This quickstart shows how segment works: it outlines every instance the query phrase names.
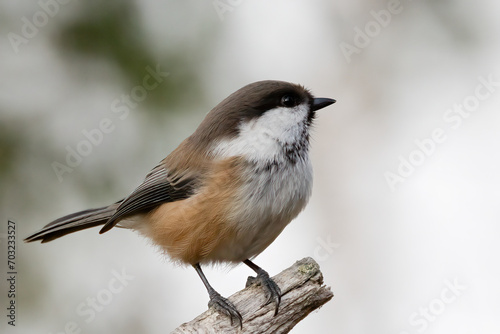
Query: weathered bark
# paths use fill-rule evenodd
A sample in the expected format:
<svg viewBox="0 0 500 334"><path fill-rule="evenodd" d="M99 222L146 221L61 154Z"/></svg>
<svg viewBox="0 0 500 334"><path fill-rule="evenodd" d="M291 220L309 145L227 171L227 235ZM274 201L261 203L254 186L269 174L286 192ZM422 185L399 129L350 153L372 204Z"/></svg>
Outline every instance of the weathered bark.
<svg viewBox="0 0 500 334"><path fill-rule="evenodd" d="M305 258L297 262L277 275L273 279L281 289L282 297L278 313L275 317L274 314L275 304L262 305L266 300L265 293L261 286L254 284L232 295L229 299L236 307L243 317L243 328L241 329L235 324L231 326L229 318L211 309L206 311L191 321L182 325L172 332L176 334L195 333L287 333L300 321L310 313L330 300L333 296L330 288L323 285L323 277L318 264L311 258Z"/></svg>

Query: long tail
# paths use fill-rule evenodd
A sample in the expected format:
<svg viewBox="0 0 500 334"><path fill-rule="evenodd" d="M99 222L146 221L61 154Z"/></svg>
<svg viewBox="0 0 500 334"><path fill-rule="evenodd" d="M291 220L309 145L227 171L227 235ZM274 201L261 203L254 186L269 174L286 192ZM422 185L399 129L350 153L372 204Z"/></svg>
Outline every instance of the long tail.
<svg viewBox="0 0 500 334"><path fill-rule="evenodd" d="M108 206L94 209L90 209L70 214L55 220L44 227L39 231L31 235L24 239L25 242L31 242L41 240L42 243L48 242L68 234L89 228L105 224L114 213L120 202Z"/></svg>

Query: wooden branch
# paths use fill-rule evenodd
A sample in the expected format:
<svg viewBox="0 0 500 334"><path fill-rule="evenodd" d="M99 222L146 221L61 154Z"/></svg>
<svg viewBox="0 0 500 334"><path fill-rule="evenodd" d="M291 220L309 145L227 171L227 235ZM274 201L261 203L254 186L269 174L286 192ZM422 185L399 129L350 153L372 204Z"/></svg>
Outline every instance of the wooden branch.
<svg viewBox="0 0 500 334"><path fill-rule="evenodd" d="M199 333L287 333L300 321L313 311L332 299L333 295L329 287L323 286L323 277L318 264L311 258L304 258L274 277L273 278L283 292L278 314L274 317L274 304L263 305L266 299L264 291L261 286L254 284L232 295L229 299L236 307L243 317L243 330L235 325L231 326L229 318L211 309L206 311L191 321L183 324L172 332L173 334Z"/></svg>

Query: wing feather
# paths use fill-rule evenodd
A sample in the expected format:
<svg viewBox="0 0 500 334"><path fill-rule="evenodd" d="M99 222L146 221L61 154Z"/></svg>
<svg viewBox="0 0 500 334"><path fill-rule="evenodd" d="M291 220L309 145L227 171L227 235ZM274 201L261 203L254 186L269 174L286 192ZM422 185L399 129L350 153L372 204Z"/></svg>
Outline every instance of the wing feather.
<svg viewBox="0 0 500 334"><path fill-rule="evenodd" d="M150 210L164 203L177 201L190 197L195 190L196 184L194 177L174 177L170 176L163 162L157 166L148 174L143 182L126 198L121 202L116 211L99 232L104 233L114 226L123 218L131 215Z"/></svg>

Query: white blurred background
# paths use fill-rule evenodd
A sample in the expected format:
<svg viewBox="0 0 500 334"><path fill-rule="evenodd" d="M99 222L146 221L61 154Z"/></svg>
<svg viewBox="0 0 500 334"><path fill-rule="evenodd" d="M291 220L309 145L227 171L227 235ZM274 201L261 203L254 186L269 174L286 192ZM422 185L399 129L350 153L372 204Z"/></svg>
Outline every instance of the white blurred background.
<svg viewBox="0 0 500 334"><path fill-rule="evenodd" d="M274 275L305 256L313 256L321 266L326 286L330 286L336 297L293 329L292 333L409 333L498 333L500 329L499 207L500 171L500 38L499 3L494 1L284 1L152 1L7 1L0 2L0 229L2 278L0 332L10 333L166 333L207 309L208 295L193 269L173 266L143 239L129 231L117 229L99 236L96 229L76 233L47 244L22 244L22 239L54 219L71 212L107 204L124 197L138 185L149 170L188 136L211 108L236 89L256 80L275 79L303 84L318 96L336 98L338 103L318 113L312 149L316 185L309 206L255 262ZM7 324L7 219L15 221L17 228L17 315L15 328ZM98 128L105 118L113 127L78 163L58 179L52 163L66 164L66 155L86 140L83 132ZM205 272L212 285L226 297L243 287L250 270L242 266L235 268L205 268ZM125 116L125 95L139 94L148 68L170 73L140 101L132 101ZM116 274L125 277L117 284Z"/></svg>

